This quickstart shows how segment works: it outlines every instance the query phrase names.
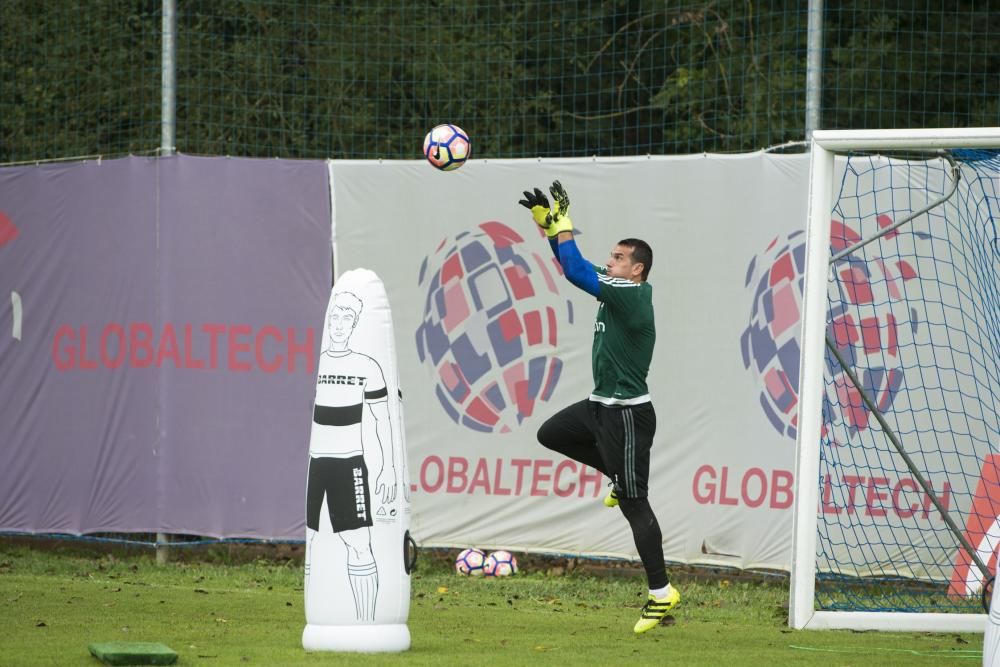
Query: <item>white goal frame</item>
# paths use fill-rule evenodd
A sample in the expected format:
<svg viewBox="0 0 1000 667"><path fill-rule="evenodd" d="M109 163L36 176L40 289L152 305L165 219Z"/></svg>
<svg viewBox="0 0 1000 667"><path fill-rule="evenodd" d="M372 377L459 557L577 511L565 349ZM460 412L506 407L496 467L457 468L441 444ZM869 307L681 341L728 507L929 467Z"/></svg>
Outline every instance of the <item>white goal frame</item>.
<svg viewBox="0 0 1000 667"><path fill-rule="evenodd" d="M987 614L816 611L814 604L818 518L820 490L815 481L819 478L823 384L831 226L834 190L834 157L837 152L886 150L968 148L1000 148L1000 128L897 129L887 130L816 130L809 143L811 151L801 337L799 423L796 446L793 533L789 603L789 626L795 629L838 629L949 632L984 632Z"/></svg>

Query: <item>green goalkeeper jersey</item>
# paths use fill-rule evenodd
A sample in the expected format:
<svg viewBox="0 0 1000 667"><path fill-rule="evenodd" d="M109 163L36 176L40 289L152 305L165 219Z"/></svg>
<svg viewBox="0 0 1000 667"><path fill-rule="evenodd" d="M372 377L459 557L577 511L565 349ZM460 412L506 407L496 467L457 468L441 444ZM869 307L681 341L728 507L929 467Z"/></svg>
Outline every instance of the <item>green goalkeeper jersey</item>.
<svg viewBox="0 0 1000 667"><path fill-rule="evenodd" d="M646 282L635 283L629 280L607 276L605 267L596 266L599 282L599 305L594 326L594 337L592 349L592 369L595 386L590 399L609 405L632 405L650 401L646 381L655 342L655 327L652 300L652 286Z"/></svg>

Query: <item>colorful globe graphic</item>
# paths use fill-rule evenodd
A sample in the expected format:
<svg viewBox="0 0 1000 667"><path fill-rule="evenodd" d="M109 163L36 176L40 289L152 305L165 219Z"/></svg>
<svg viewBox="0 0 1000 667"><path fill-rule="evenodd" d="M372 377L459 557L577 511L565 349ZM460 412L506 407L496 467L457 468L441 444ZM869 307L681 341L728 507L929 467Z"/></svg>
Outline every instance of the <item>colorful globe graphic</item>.
<svg viewBox="0 0 1000 667"><path fill-rule="evenodd" d="M559 294L560 267L542 242L527 243L516 231L497 221L488 221L473 229L445 239L421 264L418 283L426 292L422 322L416 332L417 355L434 377L434 391L442 407L452 420L472 430L487 433L512 431L534 413L537 403L547 401L558 383L563 363L556 355L560 323L573 321L570 302Z"/></svg>
<svg viewBox="0 0 1000 667"><path fill-rule="evenodd" d="M764 252L750 261L744 283L752 295L749 323L740 340L743 363L756 377L762 388L758 399L766 418L779 433L794 440L797 431L800 346L799 342L805 256L805 232L797 231L783 239L775 238ZM849 256L834 266L842 292L833 302L828 317L828 334L845 360L856 372L865 391L883 412L891 406L903 383L903 367L900 361L901 322L906 322L914 333L919 319L912 309L901 316L897 311L903 305L902 284L918 275L910 263L898 258L866 260ZM828 382L824 399L824 434L833 425L846 428L847 435L868 429L871 415L861 396L832 355L827 354ZM831 229L831 249L836 253L861 240L861 236L847 224L833 219ZM893 224L890 216L880 215L877 219L881 228ZM891 239L899 233L895 230L882 238Z"/></svg>

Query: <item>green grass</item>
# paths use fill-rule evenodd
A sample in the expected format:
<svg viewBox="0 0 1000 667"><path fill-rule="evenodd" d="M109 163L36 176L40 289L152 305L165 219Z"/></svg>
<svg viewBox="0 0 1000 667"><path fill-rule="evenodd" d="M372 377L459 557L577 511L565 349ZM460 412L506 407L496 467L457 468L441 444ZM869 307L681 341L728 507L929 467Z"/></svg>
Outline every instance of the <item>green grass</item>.
<svg viewBox="0 0 1000 667"><path fill-rule="evenodd" d="M672 623L635 638L631 630L644 597L643 580L632 576L551 575L529 565L524 573L505 579L476 579L454 576L441 559L425 559L414 575L410 613L411 649L403 654L359 655L303 652L300 641L304 624L301 565L263 560L247 563L174 562L158 567L149 553L115 555L35 548L0 541L0 665L100 665L86 650L90 642L135 641L163 642L179 653L178 665L470 665L487 662L498 665L672 665L726 667L749 665L900 665L981 664L982 635L909 633L797 632L786 628L787 589L782 582L706 581L679 574L673 580L684 596Z"/></svg>

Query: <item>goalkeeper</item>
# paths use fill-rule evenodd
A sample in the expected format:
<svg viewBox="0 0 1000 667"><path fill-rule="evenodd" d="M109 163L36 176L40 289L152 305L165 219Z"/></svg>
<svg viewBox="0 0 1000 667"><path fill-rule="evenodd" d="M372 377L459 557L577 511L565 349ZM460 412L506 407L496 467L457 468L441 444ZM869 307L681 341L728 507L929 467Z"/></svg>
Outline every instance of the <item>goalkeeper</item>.
<svg viewBox="0 0 1000 667"><path fill-rule="evenodd" d="M631 237L620 241L613 247L606 266L595 266L582 257L573 237L572 223L568 215L569 197L558 180L549 188L554 201L551 206L542 190L526 191L519 203L530 210L535 222L543 229L568 281L598 299L592 350L593 391L589 397L557 412L543 424L536 435L543 446L602 472L612 481L612 490L603 503L609 507L619 506L630 525L636 547L648 578L649 596L634 630L638 635L656 626L680 601L679 592L669 584L663 557L661 530L647 498L651 446L657 421L646 383L655 340L652 288L647 281L652 262L652 250L646 242Z"/></svg>

